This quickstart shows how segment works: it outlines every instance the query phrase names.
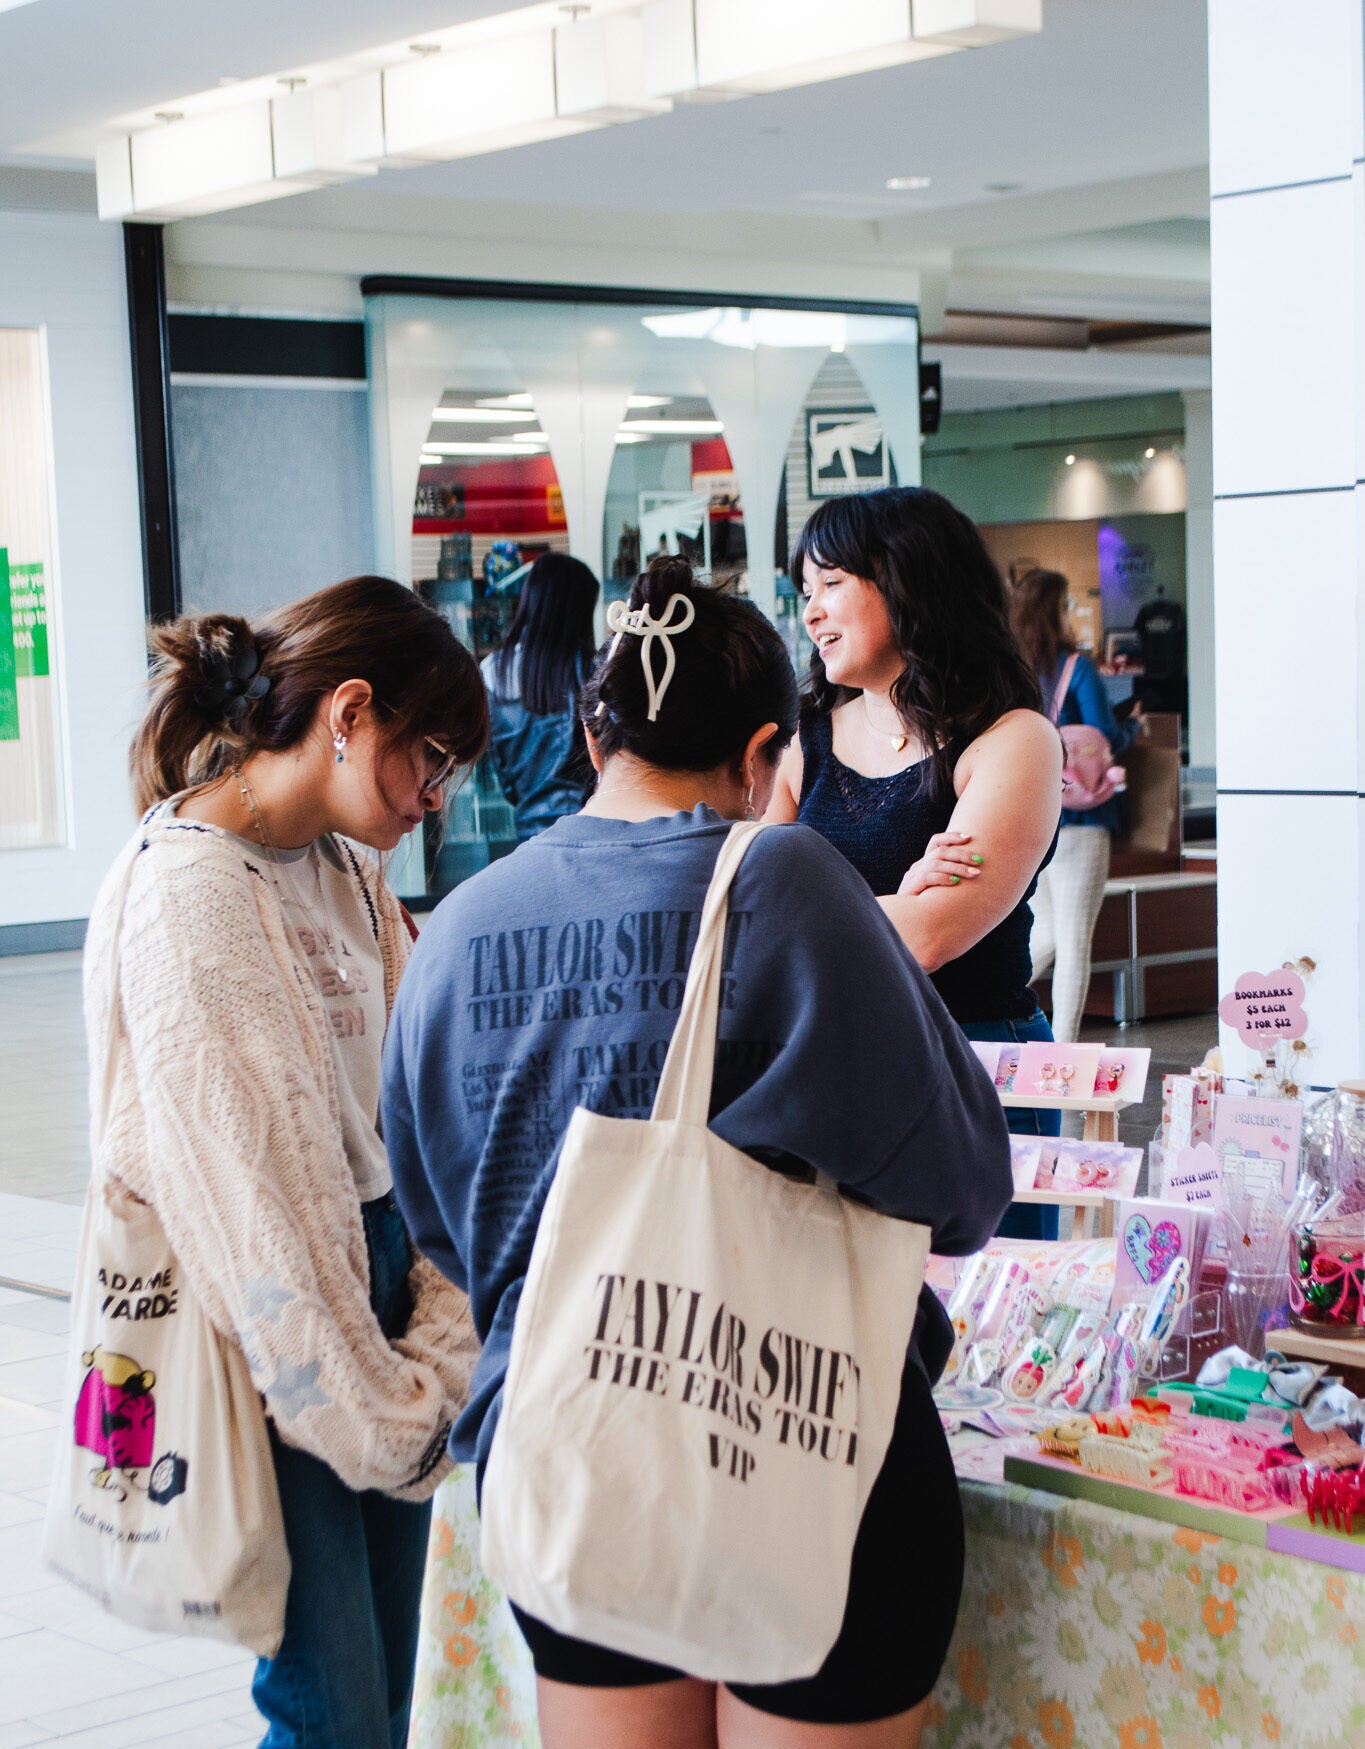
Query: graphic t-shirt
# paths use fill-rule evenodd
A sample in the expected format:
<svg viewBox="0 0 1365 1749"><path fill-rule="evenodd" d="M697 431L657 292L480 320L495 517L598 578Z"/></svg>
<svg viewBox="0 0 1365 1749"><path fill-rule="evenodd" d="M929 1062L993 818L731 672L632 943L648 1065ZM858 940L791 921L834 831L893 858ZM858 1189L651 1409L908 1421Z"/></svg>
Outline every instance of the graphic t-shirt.
<svg viewBox="0 0 1365 1749"><path fill-rule="evenodd" d="M450 1449L462 1461L487 1453L519 1295L564 1132L576 1106L630 1119L649 1116L684 988L706 890L730 823L703 808L639 822L571 815L462 885L439 905L417 943L398 995L385 1052L383 1119L397 1195L415 1244L468 1293L484 1350ZM749 847L730 894L710 1127L729 1144L774 1164L812 1166L885 1212L929 1225L937 1252L966 1254L987 1241L1012 1194L1007 1135L996 1092L965 1040L857 872L815 832L796 824L769 828ZM933 1373L947 1356L946 1319L927 1289L917 1322L915 1352Z"/></svg>
<svg viewBox="0 0 1365 1749"><path fill-rule="evenodd" d="M274 850L230 833L274 885L294 944L312 971L328 1022L336 1075L345 1150L362 1203L382 1197L393 1187L387 1152L378 1128L381 1057L386 1022L383 962L373 923L340 852L329 837L298 849Z"/></svg>

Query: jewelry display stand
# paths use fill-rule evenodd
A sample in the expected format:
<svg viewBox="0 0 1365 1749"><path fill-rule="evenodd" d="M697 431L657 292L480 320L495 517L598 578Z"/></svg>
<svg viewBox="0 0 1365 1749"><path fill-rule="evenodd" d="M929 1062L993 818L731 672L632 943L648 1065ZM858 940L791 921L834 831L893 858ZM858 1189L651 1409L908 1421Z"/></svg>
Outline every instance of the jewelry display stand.
<svg viewBox="0 0 1365 1749"><path fill-rule="evenodd" d="M1134 1102L1122 1094L1082 1097L1001 1092L999 1096L1003 1107L1084 1113L1083 1140L1093 1142L1116 1142L1118 1138L1118 1113ZM1073 1210L1073 1236L1083 1236L1090 1213L1095 1213L1095 1237L1111 1237L1115 1230L1115 1198L1100 1193L1065 1189L1015 1191L1013 1199L1016 1203L1067 1207Z"/></svg>

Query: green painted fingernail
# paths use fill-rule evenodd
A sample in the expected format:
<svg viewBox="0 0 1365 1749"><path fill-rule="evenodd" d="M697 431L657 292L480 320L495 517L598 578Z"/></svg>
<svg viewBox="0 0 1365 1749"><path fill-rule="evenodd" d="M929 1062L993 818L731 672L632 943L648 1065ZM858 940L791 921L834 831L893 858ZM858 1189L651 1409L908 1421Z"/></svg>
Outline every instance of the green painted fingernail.
<svg viewBox="0 0 1365 1749"><path fill-rule="evenodd" d="M973 852L970 858L972 862L978 865L984 865L984 857Z"/></svg>
<svg viewBox="0 0 1365 1749"><path fill-rule="evenodd" d="M950 884L960 884L960 877L953 875L949 877Z"/></svg>

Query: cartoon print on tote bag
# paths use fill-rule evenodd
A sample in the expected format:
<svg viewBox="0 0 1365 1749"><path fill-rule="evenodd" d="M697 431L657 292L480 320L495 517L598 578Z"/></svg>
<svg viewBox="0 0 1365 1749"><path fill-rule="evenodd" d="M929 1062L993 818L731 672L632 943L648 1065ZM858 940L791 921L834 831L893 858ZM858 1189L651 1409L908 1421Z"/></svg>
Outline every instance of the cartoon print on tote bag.
<svg viewBox="0 0 1365 1749"><path fill-rule="evenodd" d="M128 1356L100 1347L81 1354L82 1366L88 1369L77 1398L74 1417L74 1442L102 1460L89 1476L93 1488L111 1490L119 1503L127 1499L129 1489L143 1490L154 1503L164 1505L185 1492L189 1464L184 1458L170 1451L153 1460L156 1414L154 1391L155 1374Z"/></svg>

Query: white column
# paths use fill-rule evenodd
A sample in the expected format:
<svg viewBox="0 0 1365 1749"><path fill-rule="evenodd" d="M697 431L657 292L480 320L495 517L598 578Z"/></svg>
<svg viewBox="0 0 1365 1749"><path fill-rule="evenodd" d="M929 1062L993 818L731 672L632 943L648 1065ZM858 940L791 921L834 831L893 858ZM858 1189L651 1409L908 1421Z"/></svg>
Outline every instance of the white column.
<svg viewBox="0 0 1365 1749"><path fill-rule="evenodd" d="M1209 771L1216 765L1215 704L1215 630L1213 552L1213 454L1212 399L1210 390L1184 390L1187 501L1186 508L1186 592L1189 710L1189 766Z"/></svg>
<svg viewBox="0 0 1365 1749"><path fill-rule="evenodd" d="M1361 931L1362 750L1365 719L1360 617L1362 443L1361 306L1365 303L1361 0L1317 0L1308 8L1288 8L1279 0L1209 0L1213 339L1214 586L1216 611L1220 981L1226 991L1239 973L1308 955L1319 967L1308 990L1315 1082L1357 1075L1365 1065L1365 949ZM1239 1065L1246 1053L1225 1028L1224 1046Z"/></svg>

